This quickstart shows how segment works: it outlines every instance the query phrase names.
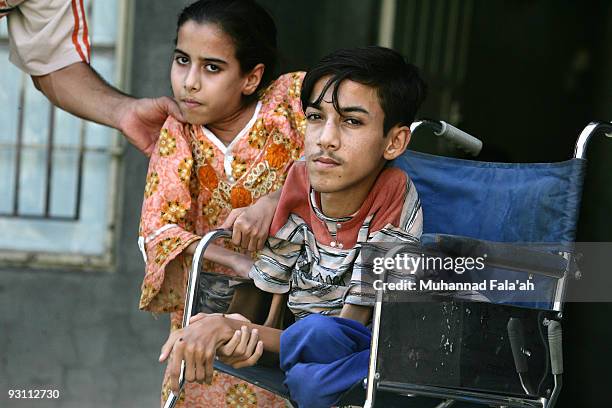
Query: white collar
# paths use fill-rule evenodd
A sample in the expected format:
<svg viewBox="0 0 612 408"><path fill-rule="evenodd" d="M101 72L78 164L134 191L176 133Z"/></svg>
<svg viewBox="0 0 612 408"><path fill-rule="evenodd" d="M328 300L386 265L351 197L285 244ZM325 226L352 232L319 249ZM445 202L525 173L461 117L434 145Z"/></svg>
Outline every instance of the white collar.
<svg viewBox="0 0 612 408"><path fill-rule="evenodd" d="M202 129L205 135L211 142L215 144L224 155L232 148L236 141L240 140L244 135L248 133L253 126L257 118L262 105L261 101L258 101L253 115L249 121L245 126L234 138L231 143L227 146L211 131L202 124Z"/></svg>

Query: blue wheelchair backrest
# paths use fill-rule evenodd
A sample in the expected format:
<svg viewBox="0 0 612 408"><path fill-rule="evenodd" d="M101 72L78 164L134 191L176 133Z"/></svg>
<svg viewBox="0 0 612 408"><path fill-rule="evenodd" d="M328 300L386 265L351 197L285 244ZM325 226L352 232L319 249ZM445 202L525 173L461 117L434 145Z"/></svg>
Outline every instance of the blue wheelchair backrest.
<svg viewBox="0 0 612 408"><path fill-rule="evenodd" d="M483 162L436 156L407 150L402 156L395 160L394 165L406 171L416 186L422 204L424 219L424 233L439 233L466 236L490 241L535 243L570 243L574 241L581 198L586 161L580 158L556 163L516 164Z"/></svg>
<svg viewBox="0 0 612 408"><path fill-rule="evenodd" d="M557 250L570 250L575 238L586 162L583 158L553 163L518 164L483 162L436 156L412 151L407 151L393 163L408 174L416 186L422 205L424 221L424 242L433 234L451 234L489 241L525 243L546 243ZM535 275L534 281L538 290L537 296L526 292L511 292L487 291L482 293L493 303L507 303L544 309L551 309L556 279ZM524 278L524 274L506 270L490 269L485 278L502 280L507 279L513 280ZM484 277L476 273L473 278L478 281Z"/></svg>

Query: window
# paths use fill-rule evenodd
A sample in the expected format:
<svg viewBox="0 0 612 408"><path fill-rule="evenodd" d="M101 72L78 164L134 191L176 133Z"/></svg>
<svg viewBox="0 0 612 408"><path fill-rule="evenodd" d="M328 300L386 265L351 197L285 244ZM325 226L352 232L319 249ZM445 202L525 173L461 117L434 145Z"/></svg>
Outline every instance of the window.
<svg viewBox="0 0 612 408"><path fill-rule="evenodd" d="M117 187L117 170L122 151L122 139L114 130L81 120L52 106L41 93L35 89L30 78L8 62L8 42L5 18L0 21L0 105L1 130L0 135L0 257L1 264L43 267L50 266L107 267L112 263ZM127 0L85 0L84 5L87 12L91 42L91 64L108 82L120 88L125 69L122 56L123 22L127 14Z"/></svg>

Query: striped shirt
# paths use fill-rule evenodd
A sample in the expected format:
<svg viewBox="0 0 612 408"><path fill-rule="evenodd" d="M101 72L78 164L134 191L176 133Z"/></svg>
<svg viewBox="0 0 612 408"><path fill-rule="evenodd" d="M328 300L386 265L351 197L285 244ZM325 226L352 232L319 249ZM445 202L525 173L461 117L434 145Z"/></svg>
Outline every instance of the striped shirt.
<svg viewBox="0 0 612 408"><path fill-rule="evenodd" d="M298 319L312 313L338 315L345 303L366 306L373 306L375 298L371 268L362 262L361 247L363 242L417 242L422 230L422 213L419 199L413 184L406 174L397 169L389 168L382 172L359 211L351 217L335 218L326 216L320 209L318 194L312 190L308 184L304 163L295 163L288 176L284 187L273 224L272 233L249 275L260 289L273 293L289 293L288 306Z"/></svg>

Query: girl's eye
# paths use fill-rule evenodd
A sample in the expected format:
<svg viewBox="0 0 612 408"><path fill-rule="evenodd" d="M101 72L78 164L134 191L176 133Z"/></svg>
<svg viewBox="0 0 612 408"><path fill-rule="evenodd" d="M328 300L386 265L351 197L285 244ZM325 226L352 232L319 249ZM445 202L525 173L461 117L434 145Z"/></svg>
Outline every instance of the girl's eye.
<svg viewBox="0 0 612 408"><path fill-rule="evenodd" d="M306 115L306 119L309 121L315 121L321 119L321 115L317 113L307 113Z"/></svg>
<svg viewBox="0 0 612 408"><path fill-rule="evenodd" d="M206 70L210 72L216 72L220 71L220 69L217 65L211 64L206 64L205 67Z"/></svg>
<svg viewBox="0 0 612 408"><path fill-rule="evenodd" d="M178 55L180 56L178 56L175 57L175 61L180 65L186 65L189 63L189 59L187 57Z"/></svg>

